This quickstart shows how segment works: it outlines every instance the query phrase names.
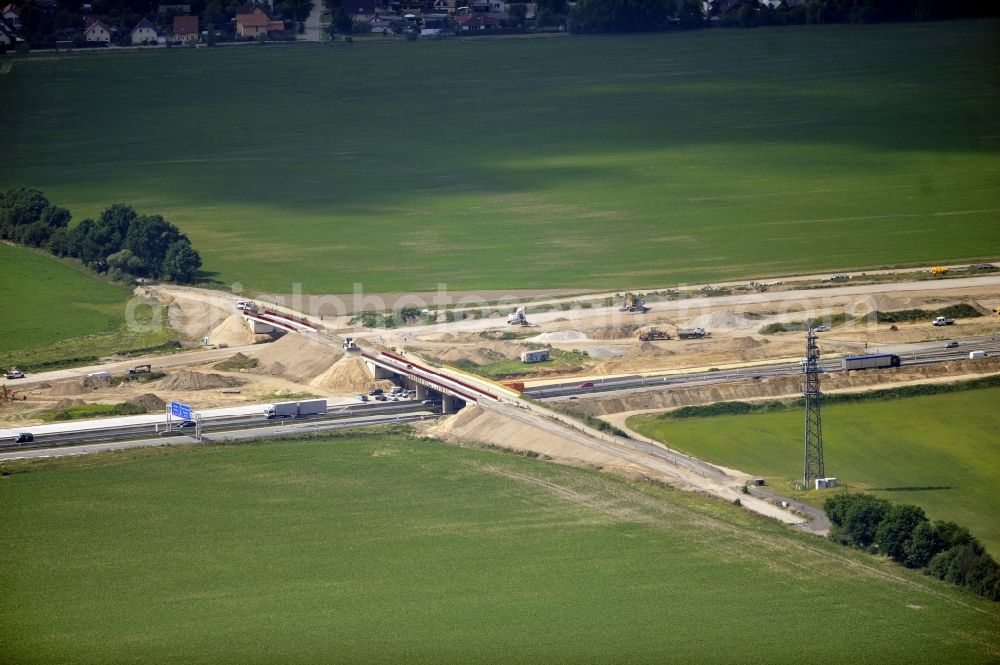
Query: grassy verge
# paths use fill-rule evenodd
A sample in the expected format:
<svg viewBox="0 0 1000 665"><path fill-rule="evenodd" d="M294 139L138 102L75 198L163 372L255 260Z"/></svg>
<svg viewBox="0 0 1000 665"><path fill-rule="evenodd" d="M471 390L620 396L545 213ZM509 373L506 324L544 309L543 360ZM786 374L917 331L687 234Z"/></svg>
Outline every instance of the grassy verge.
<svg viewBox="0 0 1000 665"><path fill-rule="evenodd" d="M487 450L458 448L390 433L242 445L158 449L0 466L0 543L0 615L5 619L0 654L6 662L244 663L249 662L565 663L743 662L748 650L768 663L826 663L830 653L851 653L853 662L989 662L1000 647L998 607L935 581L696 495ZM800 621L819 609L818 621Z"/></svg>
<svg viewBox="0 0 1000 665"><path fill-rule="evenodd" d="M823 405L824 449L827 475L837 476L846 487L870 491L899 503L920 505L931 518L952 520L969 528L992 552L1000 552L1000 497L993 491L1000 479L1000 450L995 445L997 432L1000 428L1000 411L985 407L1000 401L1000 389L994 379L978 384L994 386L963 390L943 388L926 395L897 399L848 399ZM802 411L795 408L766 406L745 408L749 415L676 418L640 416L629 419L629 427L700 458L770 479L771 483L788 492L801 477L803 436ZM802 493L802 498L819 506L825 495L817 492Z"/></svg>
<svg viewBox="0 0 1000 665"><path fill-rule="evenodd" d="M136 415L148 413L144 407L134 404L124 402L112 405L104 404L89 404L79 405L62 409L54 409L40 412L39 417L46 422L52 422L101 417Z"/></svg>
<svg viewBox="0 0 1000 665"><path fill-rule="evenodd" d="M490 379L508 379L538 375L579 372L594 364L594 360L584 353L554 349L550 349L550 358L546 361L531 363L524 363L518 359L501 359L489 364L479 364L471 361L461 360L447 363L461 369Z"/></svg>

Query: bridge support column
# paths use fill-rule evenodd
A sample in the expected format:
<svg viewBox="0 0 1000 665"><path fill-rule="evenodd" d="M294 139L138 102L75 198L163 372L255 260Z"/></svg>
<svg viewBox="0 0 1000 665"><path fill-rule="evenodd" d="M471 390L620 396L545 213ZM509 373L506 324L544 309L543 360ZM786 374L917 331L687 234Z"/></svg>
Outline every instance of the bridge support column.
<svg viewBox="0 0 1000 665"><path fill-rule="evenodd" d="M381 367L369 361L366 364L372 374L374 379L382 379L391 378L395 375L392 371Z"/></svg>
<svg viewBox="0 0 1000 665"><path fill-rule="evenodd" d="M428 399L428 389L424 384L417 383L415 386L416 393L415 396L417 400L423 400Z"/></svg>
<svg viewBox="0 0 1000 665"><path fill-rule="evenodd" d="M449 395L442 395L442 414L451 414L456 412L464 405L463 400Z"/></svg>

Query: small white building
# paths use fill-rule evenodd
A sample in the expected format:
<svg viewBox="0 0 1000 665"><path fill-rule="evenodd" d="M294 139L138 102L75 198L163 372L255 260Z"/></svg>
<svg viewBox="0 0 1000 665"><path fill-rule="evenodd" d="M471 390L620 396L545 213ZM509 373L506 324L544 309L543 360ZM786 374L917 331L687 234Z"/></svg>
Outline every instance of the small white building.
<svg viewBox="0 0 1000 665"><path fill-rule="evenodd" d="M829 477L825 478L815 478L815 489L829 489L834 488L838 486L838 479L835 477Z"/></svg>
<svg viewBox="0 0 1000 665"><path fill-rule="evenodd" d="M111 30L102 21L95 21L85 30L84 34L85 40L89 43L98 43L109 44L111 39Z"/></svg>
<svg viewBox="0 0 1000 665"><path fill-rule="evenodd" d="M539 349L537 350L526 351L521 354L521 361L524 363L540 362L549 360L550 349Z"/></svg>

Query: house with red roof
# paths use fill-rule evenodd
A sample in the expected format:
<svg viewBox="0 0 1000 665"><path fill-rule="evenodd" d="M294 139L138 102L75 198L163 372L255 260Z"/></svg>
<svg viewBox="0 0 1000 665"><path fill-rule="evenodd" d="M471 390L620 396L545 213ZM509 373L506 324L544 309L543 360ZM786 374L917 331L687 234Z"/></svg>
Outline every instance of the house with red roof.
<svg viewBox="0 0 1000 665"><path fill-rule="evenodd" d="M237 13L235 18L236 26L236 32L239 37L253 38L270 33L284 31L284 22L270 19L266 12L259 6L255 6L247 13Z"/></svg>
<svg viewBox="0 0 1000 665"><path fill-rule="evenodd" d="M172 41L192 42L197 42L199 38L199 22L197 16L174 16L171 37Z"/></svg>
<svg viewBox="0 0 1000 665"><path fill-rule="evenodd" d="M486 30L499 28L500 22L496 16L489 14L479 12L460 16L456 18L460 31Z"/></svg>

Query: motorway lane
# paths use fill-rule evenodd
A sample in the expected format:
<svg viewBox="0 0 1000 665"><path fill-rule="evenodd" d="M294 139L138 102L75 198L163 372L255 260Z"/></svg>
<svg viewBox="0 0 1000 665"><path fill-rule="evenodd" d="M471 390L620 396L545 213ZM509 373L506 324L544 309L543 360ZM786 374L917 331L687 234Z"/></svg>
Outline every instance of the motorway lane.
<svg viewBox="0 0 1000 665"><path fill-rule="evenodd" d="M224 442L274 438L314 434L335 430L407 423L439 417L440 415L427 410L414 413L361 416L338 420L322 420L288 423L273 427L262 427L216 432L202 438L204 443ZM129 449L170 445L190 445L199 443L191 436L172 436L159 438L149 438L50 448L22 449L0 453L0 462L27 459L62 457Z"/></svg>
<svg viewBox="0 0 1000 665"><path fill-rule="evenodd" d="M524 393L530 397L547 400L568 399L575 396L605 395L641 389L650 389L664 387L686 387L740 381L757 377L783 376L800 374L802 369L798 362L750 366L716 371L676 372L657 376L633 375L595 379L575 380L530 387ZM962 340L958 348L946 349L941 341L879 347L877 353L893 353L901 357L902 366L908 366L969 359L968 355L971 350L983 350L992 355L1000 355L1000 337L993 336ZM841 364L838 358L821 363L821 367L827 372L841 371ZM593 383L591 387L580 387L585 383Z"/></svg>

